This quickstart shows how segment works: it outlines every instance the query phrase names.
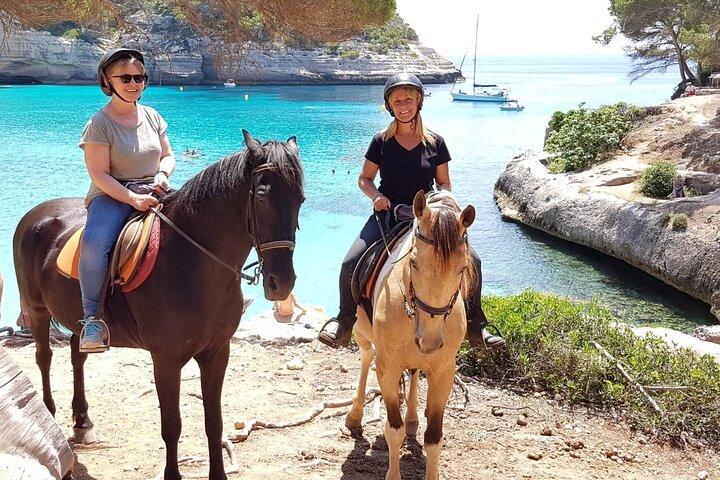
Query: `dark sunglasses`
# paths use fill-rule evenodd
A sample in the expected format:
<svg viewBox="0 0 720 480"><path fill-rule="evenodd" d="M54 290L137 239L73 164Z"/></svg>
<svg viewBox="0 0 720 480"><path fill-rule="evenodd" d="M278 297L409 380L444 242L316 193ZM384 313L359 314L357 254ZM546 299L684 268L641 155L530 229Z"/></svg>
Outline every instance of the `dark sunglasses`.
<svg viewBox="0 0 720 480"><path fill-rule="evenodd" d="M126 74L121 75L116 75L111 78L120 78L121 82L126 84L130 83L131 79L138 84L142 83L146 83L148 79L148 74L138 74L134 75Z"/></svg>

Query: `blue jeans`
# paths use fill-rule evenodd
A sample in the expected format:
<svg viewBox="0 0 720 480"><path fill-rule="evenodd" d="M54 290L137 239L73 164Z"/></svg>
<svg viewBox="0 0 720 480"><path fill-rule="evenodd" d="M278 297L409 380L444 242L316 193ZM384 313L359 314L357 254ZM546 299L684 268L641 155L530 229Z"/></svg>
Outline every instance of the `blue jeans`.
<svg viewBox="0 0 720 480"><path fill-rule="evenodd" d="M109 266L109 254L119 235L127 219L134 210L132 206L114 199L107 195L102 195L93 199L87 209L87 221L82 239L82 247L79 262L79 273L82 296L82 303L84 316L96 315L99 299Z"/></svg>

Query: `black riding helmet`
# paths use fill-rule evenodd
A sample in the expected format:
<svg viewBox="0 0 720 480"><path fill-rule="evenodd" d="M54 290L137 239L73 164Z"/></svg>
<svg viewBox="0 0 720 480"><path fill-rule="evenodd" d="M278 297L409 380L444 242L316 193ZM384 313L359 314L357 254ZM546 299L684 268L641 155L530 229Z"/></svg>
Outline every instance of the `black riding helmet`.
<svg viewBox="0 0 720 480"><path fill-rule="evenodd" d="M399 73L390 77L385 84L384 91L384 100L386 108L393 117L395 116L389 101L389 94L395 89L401 87L409 87L418 90L420 94L420 99L418 107L419 112L422 108L424 97L424 88L422 82L414 74L408 73Z"/></svg>
<svg viewBox="0 0 720 480"><path fill-rule="evenodd" d="M112 96L113 90L108 78L107 73L108 68L114 63L120 60L134 58L144 66L145 62L142 53L136 50L127 48L118 48L107 52L101 59L98 66L97 75L98 82L103 92L108 96ZM145 84L147 84L147 75L146 77Z"/></svg>

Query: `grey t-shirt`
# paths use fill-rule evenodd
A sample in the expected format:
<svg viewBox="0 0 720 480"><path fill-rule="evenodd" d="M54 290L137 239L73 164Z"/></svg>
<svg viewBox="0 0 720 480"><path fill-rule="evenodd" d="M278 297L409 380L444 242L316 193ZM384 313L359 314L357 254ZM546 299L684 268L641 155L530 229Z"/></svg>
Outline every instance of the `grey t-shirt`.
<svg viewBox="0 0 720 480"><path fill-rule="evenodd" d="M157 111L150 107L138 105L139 113L139 125L135 127L126 127L119 124L101 109L87 123L82 133L79 145L83 149L85 144L95 144L110 145L110 175L121 182L134 181L145 183L151 183L159 170L162 148L160 140L162 136L166 134L167 124ZM104 192L92 182L85 200L85 205L89 205L90 201Z"/></svg>

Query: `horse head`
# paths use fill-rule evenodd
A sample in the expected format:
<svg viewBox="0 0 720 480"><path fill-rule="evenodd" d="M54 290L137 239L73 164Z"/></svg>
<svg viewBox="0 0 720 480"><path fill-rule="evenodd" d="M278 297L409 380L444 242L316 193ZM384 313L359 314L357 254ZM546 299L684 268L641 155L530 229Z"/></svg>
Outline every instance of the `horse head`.
<svg viewBox="0 0 720 480"><path fill-rule="evenodd" d="M285 300L292 290L296 279L292 259L295 243L295 233L298 228L299 209L304 200L302 171L296 139L293 135L286 142L270 141L262 144L243 129L244 138L248 153L246 159L251 170L251 196L248 208L248 229L253 241L259 260L258 267L262 273L265 298L269 300Z"/></svg>
<svg viewBox="0 0 720 480"><path fill-rule="evenodd" d="M413 246L410 255L410 275L409 294L416 321L415 342L422 354L430 354L444 346L445 322L454 309L464 309L463 300L477 277L471 256L466 232L475 219L475 209L471 204L461 211L453 196L449 192L443 191L432 194L427 197L423 191L419 191L414 198L413 207L415 218Z"/></svg>

